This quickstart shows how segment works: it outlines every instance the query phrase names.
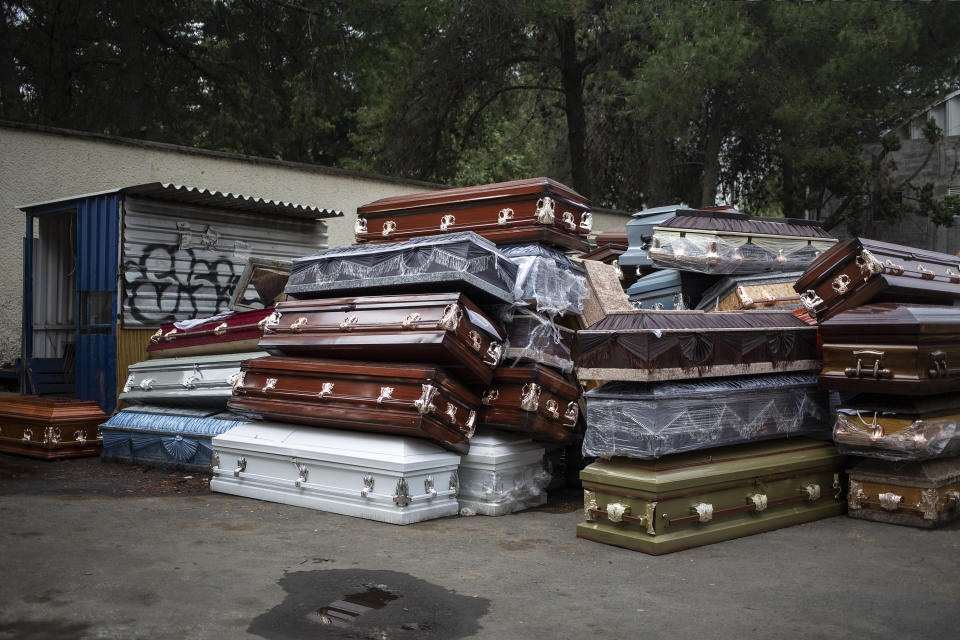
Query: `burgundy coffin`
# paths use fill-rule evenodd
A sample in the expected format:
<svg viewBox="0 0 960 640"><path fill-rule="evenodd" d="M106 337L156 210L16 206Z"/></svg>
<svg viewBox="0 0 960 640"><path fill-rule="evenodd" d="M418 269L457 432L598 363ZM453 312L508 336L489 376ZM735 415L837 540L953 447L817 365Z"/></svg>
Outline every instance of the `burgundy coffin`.
<svg viewBox="0 0 960 640"><path fill-rule="evenodd" d="M440 364L465 382L489 384L502 353L503 337L493 321L462 293L396 295L394 296L365 296L281 302L267 323L258 347L275 355L402 362L417 361Z"/></svg>
<svg viewBox="0 0 960 640"><path fill-rule="evenodd" d="M585 239L593 227L589 201L569 188L548 178L530 179L384 198L358 208L358 218L355 229L357 242L390 242L447 232L473 231L497 244L542 242L576 250L585 250L588 246Z"/></svg>
<svg viewBox="0 0 960 640"><path fill-rule="evenodd" d="M496 370L493 381L483 394L481 407L477 417L478 425L530 434L534 439L569 444L579 413L579 389L549 368L538 364L516 367L501 367Z"/></svg>
<svg viewBox="0 0 960 640"><path fill-rule="evenodd" d="M426 438L459 453L467 453L474 429L479 399L455 378L438 366L412 363L397 364L269 356L244 362L234 388L234 397L228 401L228 408L237 414L278 421L370 432L381 432Z"/></svg>
<svg viewBox="0 0 960 640"><path fill-rule="evenodd" d="M187 329L177 329L173 323L164 325L151 337L147 350L150 358L161 358L255 351L267 318L272 313L273 309L259 309L229 315L202 323Z"/></svg>
<svg viewBox="0 0 960 640"><path fill-rule="evenodd" d="M960 259L952 255L860 238L854 238L838 244L826 251L813 261L794 286L807 310L821 322L841 312L872 302L903 302L933 304L949 304L960 298Z"/></svg>

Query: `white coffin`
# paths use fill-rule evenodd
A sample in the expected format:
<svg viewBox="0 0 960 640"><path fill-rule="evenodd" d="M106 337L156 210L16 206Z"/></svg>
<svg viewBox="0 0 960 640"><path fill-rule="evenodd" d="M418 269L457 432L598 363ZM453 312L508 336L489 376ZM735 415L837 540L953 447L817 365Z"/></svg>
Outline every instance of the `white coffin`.
<svg viewBox="0 0 960 640"><path fill-rule="evenodd" d="M129 367L129 375L118 399L134 405L147 404L181 407L204 407L225 408L243 361L269 355L263 351L154 359L134 364Z"/></svg>
<svg viewBox="0 0 960 640"><path fill-rule="evenodd" d="M239 426L213 439L214 457L211 490L247 497L305 507L395 524L408 524L458 513L457 493L459 456L420 439L262 421Z"/></svg>
<svg viewBox="0 0 960 640"><path fill-rule="evenodd" d="M523 434L487 429L478 431L471 439L469 454L461 458L459 477L460 481L459 501L461 509L469 509L481 515L498 516L544 504L547 498L545 489L550 481L550 475L543 466L544 447Z"/></svg>

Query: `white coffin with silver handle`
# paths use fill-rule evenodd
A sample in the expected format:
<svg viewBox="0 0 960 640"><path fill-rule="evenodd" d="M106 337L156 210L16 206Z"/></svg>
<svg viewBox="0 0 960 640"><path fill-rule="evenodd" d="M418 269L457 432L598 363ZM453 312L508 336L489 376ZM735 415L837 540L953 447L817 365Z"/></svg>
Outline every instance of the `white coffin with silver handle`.
<svg viewBox="0 0 960 640"><path fill-rule="evenodd" d="M545 489L550 481L550 474L543 468L544 447L523 434L506 432L490 429L479 429L472 439L469 454L461 458L459 503L462 509L469 509L480 515L498 516L544 504L547 498Z"/></svg>
<svg viewBox="0 0 960 640"><path fill-rule="evenodd" d="M180 407L201 407L224 408L232 393L233 386L240 372L240 366L243 361L263 357L269 354L263 351L187 357L152 359L129 366L129 374L118 399L134 405L147 404Z"/></svg>

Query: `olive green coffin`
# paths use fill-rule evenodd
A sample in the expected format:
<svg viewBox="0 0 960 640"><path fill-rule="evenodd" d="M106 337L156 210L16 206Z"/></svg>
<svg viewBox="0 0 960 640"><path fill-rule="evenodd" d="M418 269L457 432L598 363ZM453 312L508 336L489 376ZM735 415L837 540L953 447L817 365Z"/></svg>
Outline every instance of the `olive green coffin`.
<svg viewBox="0 0 960 640"><path fill-rule="evenodd" d="M654 554L668 553L842 514L845 510L842 478L844 459L831 443L796 438L717 448L668 456L655 460L615 458L608 461L598 460L580 472L584 491L584 513L586 521L577 526L578 537Z"/></svg>

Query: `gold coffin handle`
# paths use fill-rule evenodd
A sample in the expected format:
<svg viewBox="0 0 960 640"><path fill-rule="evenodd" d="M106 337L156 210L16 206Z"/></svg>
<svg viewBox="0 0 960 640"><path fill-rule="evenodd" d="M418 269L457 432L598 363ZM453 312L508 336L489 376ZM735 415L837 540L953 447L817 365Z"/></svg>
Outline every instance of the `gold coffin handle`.
<svg viewBox="0 0 960 640"><path fill-rule="evenodd" d="M844 370L845 375L850 378L856 378L871 377L878 380L884 378L893 378L892 370L883 368L883 361L885 356L885 352L876 350L855 350L852 354L856 360L856 367L849 367Z"/></svg>

